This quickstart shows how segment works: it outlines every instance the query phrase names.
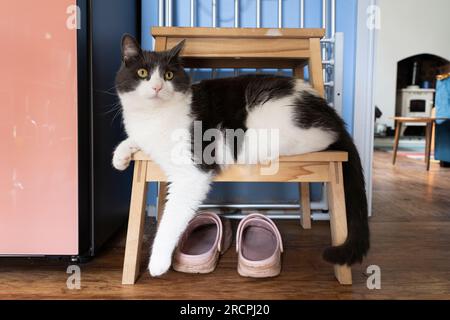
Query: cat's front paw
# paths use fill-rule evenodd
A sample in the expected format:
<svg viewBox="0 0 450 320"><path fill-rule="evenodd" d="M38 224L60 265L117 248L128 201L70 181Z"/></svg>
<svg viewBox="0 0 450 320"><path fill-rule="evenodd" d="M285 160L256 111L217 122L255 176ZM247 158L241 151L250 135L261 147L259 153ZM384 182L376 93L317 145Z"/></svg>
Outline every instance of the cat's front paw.
<svg viewBox="0 0 450 320"><path fill-rule="evenodd" d="M130 141L132 140L127 139L120 143L115 150L113 156L112 164L115 169L122 171L126 169L129 165L130 164L132 155L136 152L139 151L139 147L134 143Z"/></svg>
<svg viewBox="0 0 450 320"><path fill-rule="evenodd" d="M152 277L157 277L162 275L168 271L171 265L171 256L169 255L165 255L152 253L148 267L149 272Z"/></svg>
<svg viewBox="0 0 450 320"><path fill-rule="evenodd" d="M114 168L121 171L125 170L129 165L131 160L131 154L122 154L121 152L117 152L117 149L115 153L114 152L112 163Z"/></svg>

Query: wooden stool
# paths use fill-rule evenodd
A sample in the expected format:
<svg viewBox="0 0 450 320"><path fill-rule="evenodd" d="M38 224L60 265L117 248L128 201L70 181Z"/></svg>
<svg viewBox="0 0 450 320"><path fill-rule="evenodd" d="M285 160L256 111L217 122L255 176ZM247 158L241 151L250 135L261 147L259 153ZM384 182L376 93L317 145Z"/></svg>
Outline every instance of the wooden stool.
<svg viewBox="0 0 450 320"><path fill-rule="evenodd" d="M435 124L436 120L447 120L447 118L425 117L392 117L395 121L395 135L393 149L393 158L392 162L394 166L396 162L398 148L402 126L403 123L409 123L413 122L426 123L426 131L425 138L426 142L425 151L425 156L426 170L429 171L430 167L430 161L432 146L432 138Z"/></svg>
<svg viewBox="0 0 450 320"><path fill-rule="evenodd" d="M162 51L170 49L182 40L187 39L182 54L185 67L198 68L271 68L292 69L295 77L303 78L304 68L308 64L310 83L323 96L324 92L320 40L326 33L322 29L212 28L167 27L153 27L152 32L155 39L155 51ZM301 196L302 226L306 229L311 228L309 182L323 182L329 184L328 193L330 208L330 220L332 240L332 245L340 245L346 240L347 232L345 201L342 177L342 164L348 157L346 152L319 152L309 154L280 158L278 174L269 176L259 174L260 165L233 165L213 181L246 182L298 182ZM134 175L126 244L122 284L134 284L139 274L141 246L145 211L147 182L159 182L158 205L158 221L162 217L167 187L167 180L161 169L144 154L138 152L134 157ZM341 284L352 284L351 268L347 266L335 266L335 276Z"/></svg>

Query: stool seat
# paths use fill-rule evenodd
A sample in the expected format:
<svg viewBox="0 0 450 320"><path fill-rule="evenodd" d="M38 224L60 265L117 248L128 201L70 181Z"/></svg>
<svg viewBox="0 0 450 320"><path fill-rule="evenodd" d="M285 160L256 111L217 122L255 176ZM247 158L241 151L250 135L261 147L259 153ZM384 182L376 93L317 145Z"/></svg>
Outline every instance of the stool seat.
<svg viewBox="0 0 450 320"><path fill-rule="evenodd" d="M269 164L231 164L226 169L212 180L216 182L330 182L329 167L329 162L344 162L348 161L348 156L347 152L335 151L328 151L326 152L318 152L299 155L283 156L273 161ZM157 164L152 161L144 152L140 151L133 155L132 160L137 161L145 161L147 169L147 173L146 177L147 181L168 182L164 173ZM261 174L264 169L268 169L270 166L274 166L275 174Z"/></svg>
<svg viewBox="0 0 450 320"><path fill-rule="evenodd" d="M310 162L321 162L325 161L348 162L348 153L343 151L325 151L321 152L316 152L297 155L286 156L282 156L275 161L280 162L303 162L301 161ZM132 160L137 160L152 161L151 158L141 151L135 152L132 157Z"/></svg>

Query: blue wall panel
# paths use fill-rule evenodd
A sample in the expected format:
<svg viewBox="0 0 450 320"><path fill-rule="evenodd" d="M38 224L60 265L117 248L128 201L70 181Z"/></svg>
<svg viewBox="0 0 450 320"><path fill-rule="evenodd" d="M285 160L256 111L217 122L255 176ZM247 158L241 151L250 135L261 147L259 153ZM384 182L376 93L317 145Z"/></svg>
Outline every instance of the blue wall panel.
<svg viewBox="0 0 450 320"><path fill-rule="evenodd" d="M336 0L336 32L344 32L344 72L343 95L343 104L342 115L348 126L349 131L353 132L353 121L354 99L355 66L356 54L356 35L357 13L357 0Z"/></svg>
<svg viewBox="0 0 450 320"><path fill-rule="evenodd" d="M347 122L350 133L352 131L354 94L356 38L356 28L357 0L336 0L336 32L344 32L344 57L343 112L343 118ZM237 203L295 203L299 200L297 186L292 184L274 184L223 183L215 184L207 202L214 203L230 202ZM142 0L142 44L145 49L152 49L153 41L150 35L150 27L158 25L158 0ZM322 5L322 0L305 0L305 28L316 28L321 27ZM300 0L283 0L283 27L290 27L294 28L300 26ZM234 0L217 0L217 27L234 27ZM278 27L278 0L262 0L261 15L261 27ZM256 27L256 0L240 0L240 27ZM173 26L190 26L190 8L188 0L173 0L174 5ZM197 0L196 26L212 27L212 0ZM195 80L209 78L211 74L209 70L200 70L195 73ZM149 190L149 204L155 203L156 189L154 185ZM319 186L313 186L313 199L317 199L321 195ZM231 70L222 70L218 73L218 77L229 76L233 74ZM241 70L245 72L250 70Z"/></svg>

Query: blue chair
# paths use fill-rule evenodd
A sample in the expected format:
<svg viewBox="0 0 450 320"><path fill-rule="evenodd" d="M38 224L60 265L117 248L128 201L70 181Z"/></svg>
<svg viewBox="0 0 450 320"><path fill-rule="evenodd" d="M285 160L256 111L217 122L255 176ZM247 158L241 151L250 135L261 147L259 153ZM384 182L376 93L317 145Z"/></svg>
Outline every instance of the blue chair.
<svg viewBox="0 0 450 320"><path fill-rule="evenodd" d="M436 160L439 160L445 162L450 162L450 120L436 120L435 139L435 152L434 156ZM436 107L436 118L450 118L450 73L447 74L438 76L437 79L435 103Z"/></svg>

